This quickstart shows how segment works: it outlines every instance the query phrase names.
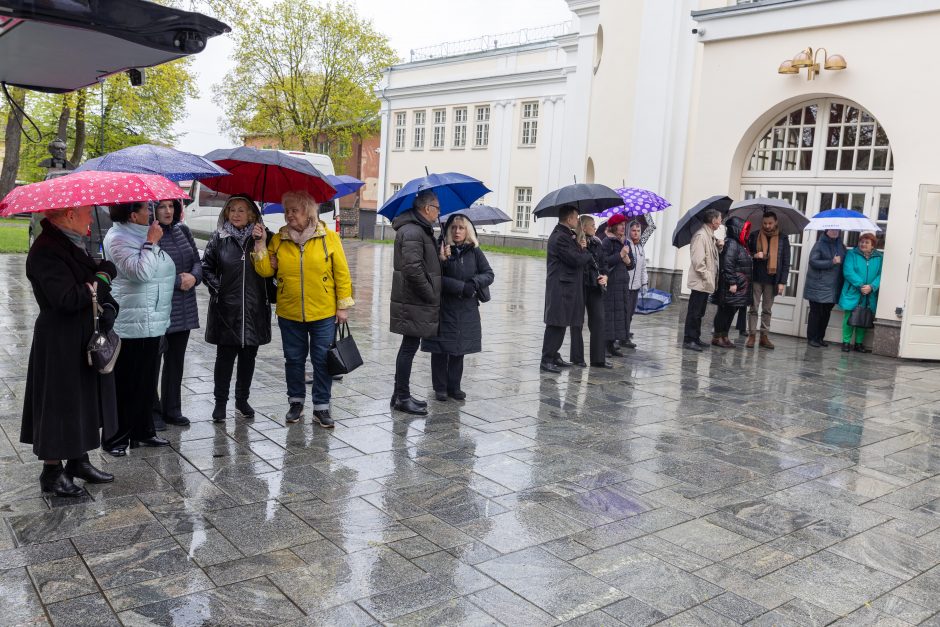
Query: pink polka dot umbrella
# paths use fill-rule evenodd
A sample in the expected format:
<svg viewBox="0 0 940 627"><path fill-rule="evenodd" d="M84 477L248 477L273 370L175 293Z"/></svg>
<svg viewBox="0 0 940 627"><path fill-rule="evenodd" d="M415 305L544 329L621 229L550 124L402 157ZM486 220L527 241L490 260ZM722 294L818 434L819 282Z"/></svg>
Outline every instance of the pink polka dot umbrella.
<svg viewBox="0 0 940 627"><path fill-rule="evenodd" d="M628 218L634 218L663 210L672 205L667 200L650 191L639 188L624 188L615 190L623 198L624 204L593 215L603 218L609 218L614 215L621 214Z"/></svg>
<svg viewBox="0 0 940 627"><path fill-rule="evenodd" d="M125 202L155 201L166 199L185 199L189 197L183 189L163 176L155 175L98 171L89 171L74 173L41 182L15 188L0 203L0 216L9 216L15 214L47 211L57 209L93 205L108 205Z"/></svg>

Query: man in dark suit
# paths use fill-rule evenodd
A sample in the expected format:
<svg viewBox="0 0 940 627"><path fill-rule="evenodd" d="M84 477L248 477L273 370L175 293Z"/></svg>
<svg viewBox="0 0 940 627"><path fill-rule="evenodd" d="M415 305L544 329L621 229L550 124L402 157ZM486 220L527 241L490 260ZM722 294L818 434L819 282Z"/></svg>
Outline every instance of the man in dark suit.
<svg viewBox="0 0 940 627"><path fill-rule="evenodd" d="M592 259L583 241L580 245L575 237L579 218L577 206L565 205L559 209L559 222L548 239L544 321L546 327L544 336L540 368L544 372L559 373L561 368L572 365L560 358L559 353L567 327L583 325L585 307L583 286L584 268Z"/></svg>

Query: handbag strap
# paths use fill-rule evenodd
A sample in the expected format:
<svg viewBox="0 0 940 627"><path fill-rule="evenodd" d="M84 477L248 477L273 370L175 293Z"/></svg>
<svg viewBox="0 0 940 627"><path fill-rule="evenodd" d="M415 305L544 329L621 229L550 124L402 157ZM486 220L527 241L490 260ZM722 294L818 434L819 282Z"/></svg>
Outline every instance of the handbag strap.
<svg viewBox="0 0 940 627"><path fill-rule="evenodd" d="M344 339L346 336L351 335L348 328L348 322L341 323L336 323L335 325L334 342L341 339Z"/></svg>
<svg viewBox="0 0 940 627"><path fill-rule="evenodd" d="M99 317L101 309L98 304L97 297L97 283L88 284L92 299L92 307L94 327L94 332L99 333Z"/></svg>

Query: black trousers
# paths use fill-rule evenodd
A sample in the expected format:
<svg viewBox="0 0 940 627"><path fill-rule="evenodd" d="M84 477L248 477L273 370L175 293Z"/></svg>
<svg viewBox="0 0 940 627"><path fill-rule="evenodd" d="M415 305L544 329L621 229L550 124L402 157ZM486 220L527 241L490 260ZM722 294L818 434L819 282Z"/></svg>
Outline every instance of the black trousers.
<svg viewBox="0 0 940 627"><path fill-rule="evenodd" d="M236 359L238 363L236 376L235 395L235 400L247 400L250 395L250 390L254 372L258 346L250 346L218 345L214 370L214 397L216 402L226 402L228 398L232 375Z"/></svg>
<svg viewBox="0 0 940 627"><path fill-rule="evenodd" d="M562 326L558 326L546 325L544 334L541 361L544 363L549 363L554 361L563 344L566 327Z"/></svg>
<svg viewBox="0 0 940 627"><path fill-rule="evenodd" d="M585 302L587 314L587 322L590 334L590 355L591 363L602 363L606 360L605 351L605 326L603 293L600 289L585 288ZM570 331L570 361L575 363L584 362L584 346L582 330L584 326L571 326Z"/></svg>
<svg viewBox="0 0 940 627"><path fill-rule="evenodd" d="M810 301L810 309L808 314L807 327L807 339L822 342L825 337L826 330L829 324L831 312L835 304L833 303L822 303Z"/></svg>
<svg viewBox="0 0 940 627"><path fill-rule="evenodd" d="M740 308L732 306L719 305L714 320L714 333L717 335L727 335L731 327L732 321L737 312L740 318Z"/></svg>
<svg viewBox="0 0 940 627"><path fill-rule="evenodd" d="M103 448L108 449L128 445L131 440L143 440L155 436L152 412L159 368L159 353L161 337L151 338L124 338L114 370L118 424L115 434L102 443Z"/></svg>
<svg viewBox="0 0 940 627"><path fill-rule="evenodd" d="M706 311L709 295L709 293L693 290L689 298L687 313L684 329L684 342L693 342L700 341L702 320Z"/></svg>
<svg viewBox="0 0 940 627"><path fill-rule="evenodd" d="M454 355L443 353L431 353L431 368L433 389L437 392L455 392L461 390L461 383L464 366L464 355Z"/></svg>
<svg viewBox="0 0 940 627"><path fill-rule="evenodd" d="M165 351L158 359L162 358L163 365L160 380L160 392L154 403L154 411L165 418L177 418L182 417L181 404L181 385L186 351L190 334L189 330L165 334Z"/></svg>
<svg viewBox="0 0 940 627"><path fill-rule="evenodd" d="M395 382L394 389L394 397L402 399L410 397L410 380L414 358L420 346L420 338L413 336L402 336L402 340L396 360Z"/></svg>

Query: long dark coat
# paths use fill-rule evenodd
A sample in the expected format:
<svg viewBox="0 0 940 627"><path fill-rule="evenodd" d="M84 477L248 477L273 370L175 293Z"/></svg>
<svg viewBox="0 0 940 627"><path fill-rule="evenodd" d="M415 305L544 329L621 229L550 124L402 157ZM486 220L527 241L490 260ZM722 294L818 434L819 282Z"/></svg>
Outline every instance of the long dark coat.
<svg viewBox="0 0 940 627"><path fill-rule="evenodd" d="M87 363L86 347L93 331L92 298L86 283L97 283L98 302L119 309L107 284L94 276L99 263L92 259L85 250L76 246L57 228L43 219L43 230L30 249L26 262L26 272L40 310L35 324L29 359L20 440L33 445L33 451L40 459L57 460L78 458L101 445L99 429L104 428L106 438L116 432L117 422L113 375L101 375Z"/></svg>
<svg viewBox="0 0 940 627"><path fill-rule="evenodd" d="M549 237L547 245L547 269L545 295L544 324L551 326L571 327L583 325L585 307L583 286L584 282L584 267L590 263L591 257L590 253L580 248L576 241L574 232L564 224L558 224Z"/></svg>
<svg viewBox="0 0 940 627"><path fill-rule="evenodd" d="M455 255L451 256L443 265L443 292L440 313L440 328L438 337L423 339L421 347L423 351L435 353L444 353L452 355L463 355L480 352L482 347L481 319L476 291L493 283L494 274L483 252L476 245L459 246ZM473 284L475 293L467 297L464 296L464 288L468 282Z"/></svg>
<svg viewBox="0 0 940 627"><path fill-rule="evenodd" d="M394 218L393 227L396 232L394 248L394 268L390 308L390 332L402 335L423 338L437 337L439 328L442 282L442 270L432 226L412 209Z"/></svg>
<svg viewBox="0 0 940 627"><path fill-rule="evenodd" d="M629 288L629 269L623 262L620 255L624 245L618 238L609 236L602 241L602 251L608 267L608 283L606 292L604 296L605 320L605 340L629 340L629 333L626 313Z"/></svg>
<svg viewBox="0 0 940 627"><path fill-rule="evenodd" d="M843 268L847 254L847 250L843 243L841 238L830 238L823 232L811 251L804 289L803 297L808 301L822 303L838 303L843 287ZM838 255L843 262L838 265L834 264L832 259Z"/></svg>
<svg viewBox="0 0 940 627"><path fill-rule="evenodd" d="M207 316L206 342L217 345L242 346L258 346L271 342L271 308L267 293L265 279L256 273L251 257L254 246L254 239L249 236L241 246L236 238L224 232L216 231L208 242L202 259L203 279L210 292L210 301Z"/></svg>
<svg viewBox="0 0 940 627"><path fill-rule="evenodd" d="M609 271L607 259L603 251L602 241L597 236L586 238L587 246L587 250L591 255L593 262L589 261L584 270L584 290L601 292L601 286L598 285L597 280L600 275L607 275Z"/></svg>
<svg viewBox="0 0 940 627"><path fill-rule="evenodd" d="M748 249L739 241L744 222L741 218L733 217L726 223L726 239L719 258L719 267L717 288L715 294L716 301L719 306L736 307L743 307L751 304L752 285L752 259ZM737 286L736 292L732 294L729 290L731 285Z"/></svg>
<svg viewBox="0 0 940 627"><path fill-rule="evenodd" d="M199 328L199 315L195 287L202 283L202 266L196 245L190 229L180 221L182 206L178 201L174 201L174 219L170 225L162 225L163 235L158 243L160 247L174 262L177 274L172 298L171 321L166 333L172 333ZM184 272L192 274L196 280L196 284L188 291L181 290L181 280L179 275Z"/></svg>

